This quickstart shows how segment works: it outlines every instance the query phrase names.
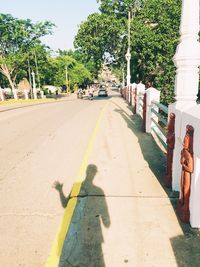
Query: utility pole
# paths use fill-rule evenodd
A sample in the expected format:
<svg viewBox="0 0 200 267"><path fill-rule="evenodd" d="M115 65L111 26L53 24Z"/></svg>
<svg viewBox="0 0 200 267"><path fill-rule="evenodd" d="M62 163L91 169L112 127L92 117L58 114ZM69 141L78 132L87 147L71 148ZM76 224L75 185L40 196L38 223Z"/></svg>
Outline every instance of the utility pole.
<svg viewBox="0 0 200 267"><path fill-rule="evenodd" d="M41 85L40 84L40 79L39 75L38 66L36 54L36 53L34 50L35 62L36 69L37 79L39 88L39 90Z"/></svg>
<svg viewBox="0 0 200 267"><path fill-rule="evenodd" d="M31 74L30 63L29 59L27 60L28 64L28 68L29 78L30 89L31 95L31 99L33 99L33 91L31 78Z"/></svg>

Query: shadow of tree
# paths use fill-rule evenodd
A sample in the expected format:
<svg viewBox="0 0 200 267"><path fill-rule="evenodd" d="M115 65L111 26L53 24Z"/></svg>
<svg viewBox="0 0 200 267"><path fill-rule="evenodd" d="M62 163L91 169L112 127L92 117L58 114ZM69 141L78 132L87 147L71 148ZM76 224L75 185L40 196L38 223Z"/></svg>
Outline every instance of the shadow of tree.
<svg viewBox="0 0 200 267"><path fill-rule="evenodd" d="M83 183L82 183L76 206L64 243L60 259L59 267L71 267L69 266L78 267L105 267L104 257L102 249L102 244L104 240L102 232L102 226L108 228L110 225L110 219L108 209L103 190L93 184L93 181L97 172L97 166L92 164L87 166L86 177ZM64 194L60 194L61 204L66 203L67 206L70 201L70 197L65 198Z"/></svg>

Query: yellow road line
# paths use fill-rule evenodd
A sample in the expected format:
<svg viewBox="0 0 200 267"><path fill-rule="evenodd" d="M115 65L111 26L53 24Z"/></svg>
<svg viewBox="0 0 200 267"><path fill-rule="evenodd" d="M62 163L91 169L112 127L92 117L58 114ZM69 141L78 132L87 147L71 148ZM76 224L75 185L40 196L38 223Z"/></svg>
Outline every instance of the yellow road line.
<svg viewBox="0 0 200 267"><path fill-rule="evenodd" d="M65 238L67 234L73 214L76 207L77 200L76 195L77 197L79 193L81 188L82 183L84 180L89 158L91 154L99 127L104 114L108 103L104 106L104 107L100 113L94 129L88 143L78 174L72 189L71 196L71 197L66 208L65 209L63 218L58 231L49 256L45 264L45 267L56 267L58 266L62 250Z"/></svg>

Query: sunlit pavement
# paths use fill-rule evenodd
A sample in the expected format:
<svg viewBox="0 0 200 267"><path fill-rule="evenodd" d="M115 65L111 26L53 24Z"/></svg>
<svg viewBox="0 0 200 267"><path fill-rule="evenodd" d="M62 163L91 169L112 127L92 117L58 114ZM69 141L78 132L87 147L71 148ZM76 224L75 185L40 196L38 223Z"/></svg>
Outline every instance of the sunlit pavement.
<svg viewBox="0 0 200 267"><path fill-rule="evenodd" d="M1 153L2 163L0 169L1 179L1 191L2 199L0 213L0 235L2 239L0 247L2 263L4 267L26 266L31 267L39 266L82 267L115 267L128 266L132 267L149 266L198 266L199 260L198 244L200 239L189 228L179 224L173 206L177 200L169 191L165 191L162 185L165 168L165 156L151 136L141 132L141 119L134 115L122 98L115 92L110 92L110 96L106 98L95 97L93 101L85 99L81 100L65 101L52 105L33 106L27 109L5 112L1 114L1 125L9 132L1 133L0 137L3 142ZM58 194L51 186L56 179L63 182L65 195L72 194L66 209L62 208Z"/></svg>

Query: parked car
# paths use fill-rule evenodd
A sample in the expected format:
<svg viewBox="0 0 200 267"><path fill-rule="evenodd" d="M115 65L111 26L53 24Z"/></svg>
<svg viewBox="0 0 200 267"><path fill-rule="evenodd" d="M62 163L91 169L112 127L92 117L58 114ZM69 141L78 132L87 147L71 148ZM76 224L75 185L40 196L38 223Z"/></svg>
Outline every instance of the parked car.
<svg viewBox="0 0 200 267"><path fill-rule="evenodd" d="M108 94L107 89L103 88L101 88L98 90L98 94L99 98L101 96L106 96L107 98Z"/></svg>

